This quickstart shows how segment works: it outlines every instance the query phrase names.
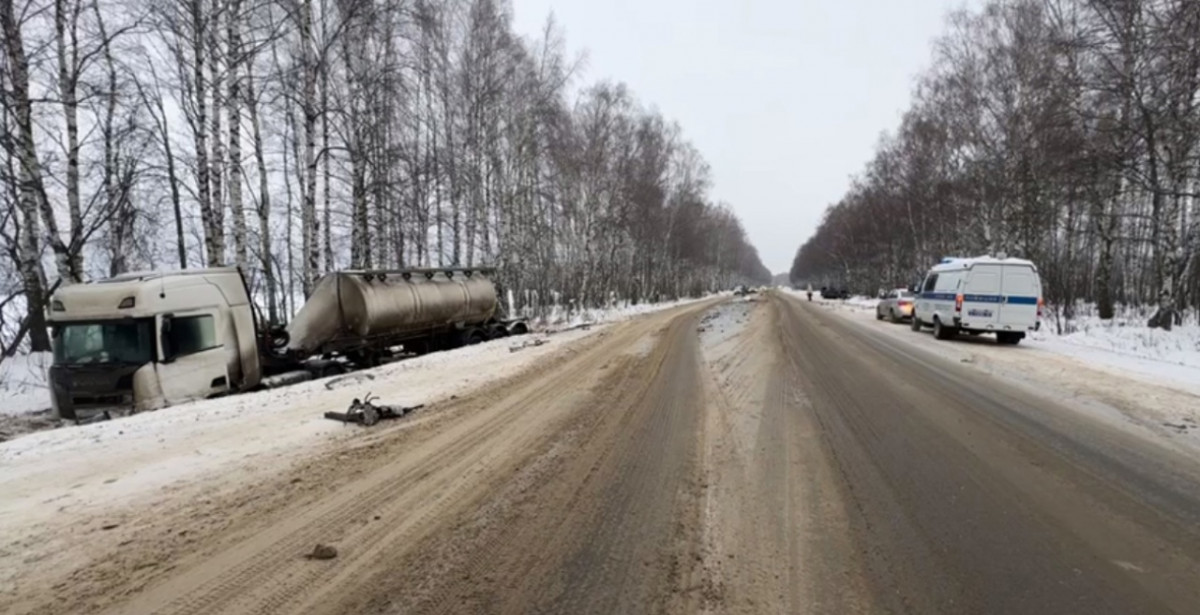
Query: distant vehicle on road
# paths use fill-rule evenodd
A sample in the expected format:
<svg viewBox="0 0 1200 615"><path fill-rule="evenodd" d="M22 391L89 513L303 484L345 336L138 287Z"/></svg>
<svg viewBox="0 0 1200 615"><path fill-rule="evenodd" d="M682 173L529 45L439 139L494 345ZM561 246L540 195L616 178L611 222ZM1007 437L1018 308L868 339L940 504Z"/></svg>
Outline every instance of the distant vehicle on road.
<svg viewBox="0 0 1200 615"><path fill-rule="evenodd" d="M843 288L829 287L822 287L821 291L821 297L824 299L847 299L851 296L847 289Z"/></svg>
<svg viewBox="0 0 1200 615"><path fill-rule="evenodd" d="M912 330L919 331L922 326L931 326L937 339L950 339L960 332L971 334L994 333L999 344L1016 345L1029 332L1039 329L1044 305L1040 280L1036 266L1031 261L1012 258L983 256L974 258L946 258L927 273L920 288L912 317Z"/></svg>
<svg viewBox="0 0 1200 615"><path fill-rule="evenodd" d="M877 320L887 319L894 323L911 319L914 305L915 293L907 289L900 288L882 293L876 308L876 316Z"/></svg>

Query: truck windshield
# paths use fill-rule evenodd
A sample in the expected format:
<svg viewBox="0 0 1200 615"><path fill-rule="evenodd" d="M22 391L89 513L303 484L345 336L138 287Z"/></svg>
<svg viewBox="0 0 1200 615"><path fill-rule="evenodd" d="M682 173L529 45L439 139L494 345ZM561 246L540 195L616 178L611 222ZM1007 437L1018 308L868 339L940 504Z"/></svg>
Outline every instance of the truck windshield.
<svg viewBox="0 0 1200 615"><path fill-rule="evenodd" d="M153 360L154 354L153 319L124 320L61 324L54 326L54 354L55 364L89 364L122 363L144 364Z"/></svg>

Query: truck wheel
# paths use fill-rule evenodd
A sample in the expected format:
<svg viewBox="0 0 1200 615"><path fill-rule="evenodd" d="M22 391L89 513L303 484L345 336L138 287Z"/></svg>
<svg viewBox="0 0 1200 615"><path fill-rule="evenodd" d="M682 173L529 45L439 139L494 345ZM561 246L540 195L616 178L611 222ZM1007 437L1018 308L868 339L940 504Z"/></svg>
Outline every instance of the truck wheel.
<svg viewBox="0 0 1200 615"><path fill-rule="evenodd" d="M514 336L527 334L529 331L528 326L523 322L517 322L508 327L508 333Z"/></svg>
<svg viewBox="0 0 1200 615"><path fill-rule="evenodd" d="M488 339L486 333L482 330L478 328L472 328L463 332L462 337L464 347L465 346L480 344Z"/></svg>

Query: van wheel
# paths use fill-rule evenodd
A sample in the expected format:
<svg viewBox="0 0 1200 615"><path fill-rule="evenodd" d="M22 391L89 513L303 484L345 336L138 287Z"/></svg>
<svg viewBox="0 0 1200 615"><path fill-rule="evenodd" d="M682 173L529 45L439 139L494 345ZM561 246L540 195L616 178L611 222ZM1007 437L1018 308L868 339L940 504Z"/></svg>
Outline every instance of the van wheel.
<svg viewBox="0 0 1200 615"><path fill-rule="evenodd" d="M935 338L939 340L948 340L955 336L955 332L952 328L944 326L939 318L935 318L933 325L933 333Z"/></svg>
<svg viewBox="0 0 1200 615"><path fill-rule="evenodd" d="M1016 345L1021 341L1021 336L1017 334L1004 332L997 333L997 343L1003 345Z"/></svg>
<svg viewBox="0 0 1200 615"><path fill-rule="evenodd" d="M920 320L917 316L914 310L910 325L912 331L916 332L920 332L922 328L922 324Z"/></svg>

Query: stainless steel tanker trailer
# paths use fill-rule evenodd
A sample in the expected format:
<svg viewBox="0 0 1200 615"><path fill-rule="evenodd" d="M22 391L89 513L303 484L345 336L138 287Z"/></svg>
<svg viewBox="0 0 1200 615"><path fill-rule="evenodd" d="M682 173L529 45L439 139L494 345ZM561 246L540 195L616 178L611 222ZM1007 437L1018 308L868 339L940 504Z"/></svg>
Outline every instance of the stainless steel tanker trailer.
<svg viewBox="0 0 1200 615"><path fill-rule="evenodd" d="M195 399L282 385L380 364L401 356L457 347L528 331L524 321L502 319L498 295L487 268L455 268L346 271L327 274L318 281L311 296L286 327L270 326L252 301L242 271L233 267L168 272L132 273L105 280L60 288L51 298L49 315L55 357L50 372L53 408L59 417L73 419L111 410L149 410Z"/></svg>

